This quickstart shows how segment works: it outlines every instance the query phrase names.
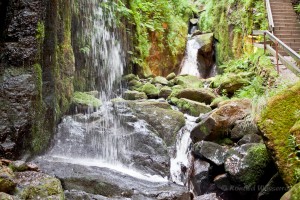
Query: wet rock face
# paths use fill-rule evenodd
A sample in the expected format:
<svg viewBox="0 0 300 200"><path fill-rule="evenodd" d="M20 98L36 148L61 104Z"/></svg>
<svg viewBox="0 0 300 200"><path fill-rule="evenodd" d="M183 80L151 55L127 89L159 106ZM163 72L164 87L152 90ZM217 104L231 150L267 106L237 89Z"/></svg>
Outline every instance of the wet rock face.
<svg viewBox="0 0 300 200"><path fill-rule="evenodd" d="M30 122L31 114L31 109L33 105L32 99L33 100L37 94L35 90L36 88L33 75L29 73L27 74L19 74L15 76L11 75L5 77L0 90L0 98L1 104L0 111L1 115L0 124L0 155L10 158L13 158L16 154L23 146L23 139L28 136L28 131L31 127L31 120Z"/></svg>
<svg viewBox="0 0 300 200"><path fill-rule="evenodd" d="M36 61L37 47L36 34L38 21L42 18L44 6L42 0L24 1L11 0L13 1L3 1L0 5L1 14L0 25L0 35L2 39L0 41L0 100L1 104L0 113L1 117L0 122L0 155L10 158L15 157L23 146L23 139L28 136L29 131L31 128L31 121L33 102L37 95L35 81L34 70L30 67Z"/></svg>
<svg viewBox="0 0 300 200"><path fill-rule="evenodd" d="M3 49L1 49L2 58L0 63L4 62L10 66L27 66L34 63L36 59L37 47L36 34L38 21L42 18L44 6L42 0L25 1L21 1L13 0L8 3L6 8L6 12L5 21L3 24L3 30L2 28L4 38ZM4 2L3 9L4 10L5 3Z"/></svg>

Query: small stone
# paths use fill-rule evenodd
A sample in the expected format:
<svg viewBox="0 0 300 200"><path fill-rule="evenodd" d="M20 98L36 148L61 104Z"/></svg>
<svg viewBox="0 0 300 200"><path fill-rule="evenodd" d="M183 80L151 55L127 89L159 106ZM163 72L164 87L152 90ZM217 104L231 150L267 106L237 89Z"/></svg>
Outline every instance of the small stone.
<svg viewBox="0 0 300 200"><path fill-rule="evenodd" d="M165 78L169 81L175 78L176 76L177 75L173 72L171 73Z"/></svg>
<svg viewBox="0 0 300 200"><path fill-rule="evenodd" d="M159 93L159 97L161 98L165 98L166 99L171 95L172 91L172 89L170 88L171 87L165 86L161 88Z"/></svg>

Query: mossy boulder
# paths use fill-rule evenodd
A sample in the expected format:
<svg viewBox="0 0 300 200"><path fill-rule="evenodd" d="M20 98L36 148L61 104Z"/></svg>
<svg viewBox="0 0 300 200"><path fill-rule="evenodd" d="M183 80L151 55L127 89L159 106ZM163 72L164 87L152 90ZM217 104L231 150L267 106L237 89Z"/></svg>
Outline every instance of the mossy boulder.
<svg viewBox="0 0 300 200"><path fill-rule="evenodd" d="M0 165L0 192L11 193L15 189L16 185L15 181L14 180L14 175L13 171L9 167L2 165Z"/></svg>
<svg viewBox="0 0 300 200"><path fill-rule="evenodd" d="M45 174L37 172L28 171L26 172L17 172L16 175L16 181L18 184L18 191L17 196L21 198L22 199L52 199L63 200L64 198L64 192L61 184L59 180L55 178Z"/></svg>
<svg viewBox="0 0 300 200"><path fill-rule="evenodd" d="M0 192L0 199L3 200L15 200L16 198L15 197L10 195L6 193Z"/></svg>
<svg viewBox="0 0 300 200"><path fill-rule="evenodd" d="M174 82L176 85L180 85L184 87L185 88L193 88L197 89L199 88L203 88L204 84L203 86L203 81L197 77L196 76L188 75L181 75L174 78Z"/></svg>
<svg viewBox="0 0 300 200"><path fill-rule="evenodd" d="M227 93L228 94L231 96L232 95L238 90L247 85L249 85L249 80L245 78L240 75L229 73L230 74L226 74L226 76L222 76L216 77L212 83L212 87L217 88L218 88L219 94Z"/></svg>
<svg viewBox="0 0 300 200"><path fill-rule="evenodd" d="M129 81L135 80L139 80L138 76L137 76L134 74L129 74L122 77L123 82L124 81L131 82Z"/></svg>
<svg viewBox="0 0 300 200"><path fill-rule="evenodd" d="M300 183L298 183L295 185L287 192L279 199L281 200L299 200L300 198Z"/></svg>
<svg viewBox="0 0 300 200"><path fill-rule="evenodd" d="M205 89L203 88L199 89L195 89L185 88L187 89L178 90L174 90L174 91L171 96L173 96L177 98L183 98L199 102L205 103L209 105L216 97L216 95L209 89Z"/></svg>
<svg viewBox="0 0 300 200"><path fill-rule="evenodd" d="M134 100L143 99L147 99L147 95L143 92L133 91L125 91L124 94L124 99L127 100Z"/></svg>
<svg viewBox="0 0 300 200"><path fill-rule="evenodd" d="M165 78L161 76L157 76L153 78L151 82L153 84L169 85L168 84L168 80Z"/></svg>
<svg viewBox="0 0 300 200"><path fill-rule="evenodd" d="M165 98L166 99L171 95L172 91L172 89L170 88L171 87L165 86L161 88L159 93L159 97L161 98Z"/></svg>
<svg viewBox="0 0 300 200"><path fill-rule="evenodd" d="M196 40L201 46L201 48L199 50L203 53L209 53L213 51L213 46L214 34L212 33L205 33L207 34L203 34L195 36Z"/></svg>
<svg viewBox="0 0 300 200"><path fill-rule="evenodd" d="M269 170L272 163L271 158L268 153L265 144L246 144L239 147L230 149L225 157L225 165L224 163L225 170L229 175L230 179L237 184L242 184L246 187L254 187L259 184L263 177L271 176L269 178L273 177L273 171Z"/></svg>
<svg viewBox="0 0 300 200"><path fill-rule="evenodd" d="M146 95L150 98L158 98L159 93L159 89L154 85L150 83L146 83L142 88L142 92L146 93Z"/></svg>
<svg viewBox="0 0 300 200"><path fill-rule="evenodd" d="M300 115L300 81L294 85L294 86L283 91L279 94L271 98L268 103L266 107L261 114L257 119L259 128L263 134L263 137L267 146L270 150L277 166L280 174L286 184L290 186L300 181L299 174L300 162L298 161L297 148L299 144L296 139L300 137L299 135L298 126Z"/></svg>
<svg viewBox="0 0 300 200"><path fill-rule="evenodd" d="M70 110L72 110L69 112L78 112L85 113L96 110L98 108L102 105L102 104L101 100L90 94L86 92L75 92L72 99L72 102Z"/></svg>
<svg viewBox="0 0 300 200"><path fill-rule="evenodd" d="M173 72L171 73L168 75L167 75L166 79L169 81L175 78L176 76L177 75Z"/></svg>
<svg viewBox="0 0 300 200"><path fill-rule="evenodd" d="M185 119L183 113L171 109L170 105L166 102L143 101L144 102L131 102L129 105L132 109L136 116L140 119L144 120L157 132L158 136L162 138L168 146L174 145L176 140L177 133L185 124Z"/></svg>
<svg viewBox="0 0 300 200"><path fill-rule="evenodd" d="M191 137L194 143L203 140L217 140L223 137L227 134L230 133L231 129L236 121L244 118L250 114L252 105L250 100L246 99L241 99L239 100L232 100L225 103L219 108L215 109L211 114L207 116L198 124L194 128L191 133Z"/></svg>
<svg viewBox="0 0 300 200"><path fill-rule="evenodd" d="M184 98L179 99L175 97L173 97L172 99L171 97L171 102L177 106L180 110L181 111L193 116L197 117L198 116L202 113L203 114L210 112L212 110L210 106L206 105L206 104L191 100Z"/></svg>
<svg viewBox="0 0 300 200"><path fill-rule="evenodd" d="M133 89L137 89L143 85L139 80L134 79L128 82L128 84L129 88L135 90Z"/></svg>

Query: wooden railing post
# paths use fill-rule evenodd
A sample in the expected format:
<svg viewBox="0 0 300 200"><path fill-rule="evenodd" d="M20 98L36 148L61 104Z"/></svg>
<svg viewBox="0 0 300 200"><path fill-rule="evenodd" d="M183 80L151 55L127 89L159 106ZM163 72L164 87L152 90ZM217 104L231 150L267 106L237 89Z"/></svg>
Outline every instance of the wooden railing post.
<svg viewBox="0 0 300 200"><path fill-rule="evenodd" d="M266 32L264 32L264 54L266 54Z"/></svg>
<svg viewBox="0 0 300 200"><path fill-rule="evenodd" d="M276 61L277 71L279 75L279 51L278 53L279 49L278 48L279 44L278 46L278 41L275 42L276 52Z"/></svg>

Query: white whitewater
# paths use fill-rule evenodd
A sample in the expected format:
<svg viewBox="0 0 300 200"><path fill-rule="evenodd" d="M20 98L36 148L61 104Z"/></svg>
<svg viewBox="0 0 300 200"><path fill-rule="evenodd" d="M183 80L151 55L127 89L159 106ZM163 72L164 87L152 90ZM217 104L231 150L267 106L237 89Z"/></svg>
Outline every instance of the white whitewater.
<svg viewBox="0 0 300 200"><path fill-rule="evenodd" d="M201 47L195 38L189 36L189 38L187 42L186 51L186 53L181 65L180 75L186 75L184 74L196 76L200 78L201 76L201 75L198 68L199 67L197 57L198 49Z"/></svg>
<svg viewBox="0 0 300 200"><path fill-rule="evenodd" d="M170 167L172 181L180 185L185 185L187 178L187 173L189 172L182 172L182 167L184 167L188 168L189 166L189 158L188 160L189 152L189 147L191 143L190 135L191 129L195 126L197 117L193 117L188 115L185 115L186 121L186 125L180 130L178 135L177 138L176 147L176 151L175 155L171 160L171 169Z"/></svg>

